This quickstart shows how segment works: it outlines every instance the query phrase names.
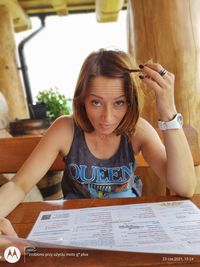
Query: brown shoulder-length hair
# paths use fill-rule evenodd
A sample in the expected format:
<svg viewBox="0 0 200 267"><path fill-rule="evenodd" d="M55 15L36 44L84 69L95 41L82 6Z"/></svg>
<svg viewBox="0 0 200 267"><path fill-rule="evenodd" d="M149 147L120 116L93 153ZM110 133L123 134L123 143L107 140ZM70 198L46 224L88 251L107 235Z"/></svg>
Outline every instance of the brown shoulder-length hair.
<svg viewBox="0 0 200 267"><path fill-rule="evenodd" d="M87 115L85 107L85 100L89 93L91 80L99 76L103 76L111 78L122 78L124 81L124 88L126 100L128 104L127 112L114 132L118 135L125 134L130 137L135 131L135 126L139 117L139 103L136 82L132 73L134 67L130 57L127 53L117 50L108 50L100 49L99 51L91 53L86 59L83 64L79 75L74 94L73 101L73 115L74 119L78 126L82 128L85 132L92 132L94 129Z"/></svg>

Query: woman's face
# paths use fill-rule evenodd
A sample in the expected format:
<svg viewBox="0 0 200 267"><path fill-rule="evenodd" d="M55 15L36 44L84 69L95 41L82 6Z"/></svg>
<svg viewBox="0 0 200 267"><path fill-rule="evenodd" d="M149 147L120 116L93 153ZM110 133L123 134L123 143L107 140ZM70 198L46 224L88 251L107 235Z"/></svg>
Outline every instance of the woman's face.
<svg viewBox="0 0 200 267"><path fill-rule="evenodd" d="M123 79L119 78L110 78L102 76L94 78L90 84L90 88L88 96L86 97L85 104L87 115L96 132L96 133L104 135L110 134L116 129L126 113L127 109L127 101L125 96Z"/></svg>

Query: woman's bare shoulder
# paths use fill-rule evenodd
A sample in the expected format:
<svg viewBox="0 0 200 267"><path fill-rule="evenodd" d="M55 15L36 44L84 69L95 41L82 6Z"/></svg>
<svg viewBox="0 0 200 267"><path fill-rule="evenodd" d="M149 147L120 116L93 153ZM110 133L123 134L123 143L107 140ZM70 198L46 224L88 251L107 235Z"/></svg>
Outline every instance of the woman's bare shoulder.
<svg viewBox="0 0 200 267"><path fill-rule="evenodd" d="M60 148L60 151L62 151L62 153L66 155L70 149L73 138L74 126L73 116L68 116L64 115L56 119L48 130L45 135L45 139L46 138L53 141L51 142L56 142Z"/></svg>
<svg viewBox="0 0 200 267"><path fill-rule="evenodd" d="M73 125L74 121L73 120L73 116L71 115L67 116L69 115L63 115L59 117L58 117L53 124L57 125L56 126L56 127L60 127L65 129L67 128L68 130L73 129Z"/></svg>

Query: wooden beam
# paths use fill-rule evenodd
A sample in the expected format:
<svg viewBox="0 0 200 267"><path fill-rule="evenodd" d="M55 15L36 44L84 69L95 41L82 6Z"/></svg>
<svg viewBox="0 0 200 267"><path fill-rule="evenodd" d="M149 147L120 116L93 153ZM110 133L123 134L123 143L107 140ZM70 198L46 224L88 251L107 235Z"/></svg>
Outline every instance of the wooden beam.
<svg viewBox="0 0 200 267"><path fill-rule="evenodd" d="M17 0L8 0L10 1L4 0L0 0L0 5L3 5L8 7L9 11L13 21L15 31L17 32L29 29L31 28L31 22L29 18L25 12L22 8Z"/></svg>
<svg viewBox="0 0 200 267"><path fill-rule="evenodd" d="M61 15L66 15L68 14L67 5L67 0L51 0L51 5L52 5L54 9L57 14L58 15L63 16Z"/></svg>
<svg viewBox="0 0 200 267"><path fill-rule="evenodd" d="M108 0L110 1L104 0L96 0L96 17L98 22L108 22L117 21L119 13L123 6L124 2L124 0Z"/></svg>
<svg viewBox="0 0 200 267"><path fill-rule="evenodd" d="M55 13L55 11L54 6L60 6L59 9L65 9L65 8L69 11L81 11L79 12L86 10L94 10L95 8L95 0L54 0L52 3L52 0L18 0L23 9L27 12L25 13L32 15L42 13ZM63 4L64 2L64 6Z"/></svg>
<svg viewBox="0 0 200 267"><path fill-rule="evenodd" d="M0 53L1 59L0 57L1 62L0 67L0 90L4 95L7 101L9 109L9 119L12 120L19 119L23 119L28 117L28 111L27 104L25 98L24 91L19 74L18 65L17 67L16 51L15 40L13 32L13 25L8 7L5 5L0 5Z"/></svg>

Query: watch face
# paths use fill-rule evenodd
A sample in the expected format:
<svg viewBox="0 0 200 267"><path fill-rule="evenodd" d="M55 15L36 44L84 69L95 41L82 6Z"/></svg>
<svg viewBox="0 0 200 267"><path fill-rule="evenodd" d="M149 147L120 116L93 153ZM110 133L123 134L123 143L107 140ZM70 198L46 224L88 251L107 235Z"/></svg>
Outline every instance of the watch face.
<svg viewBox="0 0 200 267"><path fill-rule="evenodd" d="M181 114L178 114L177 117L177 121L182 127L183 123L183 118Z"/></svg>

